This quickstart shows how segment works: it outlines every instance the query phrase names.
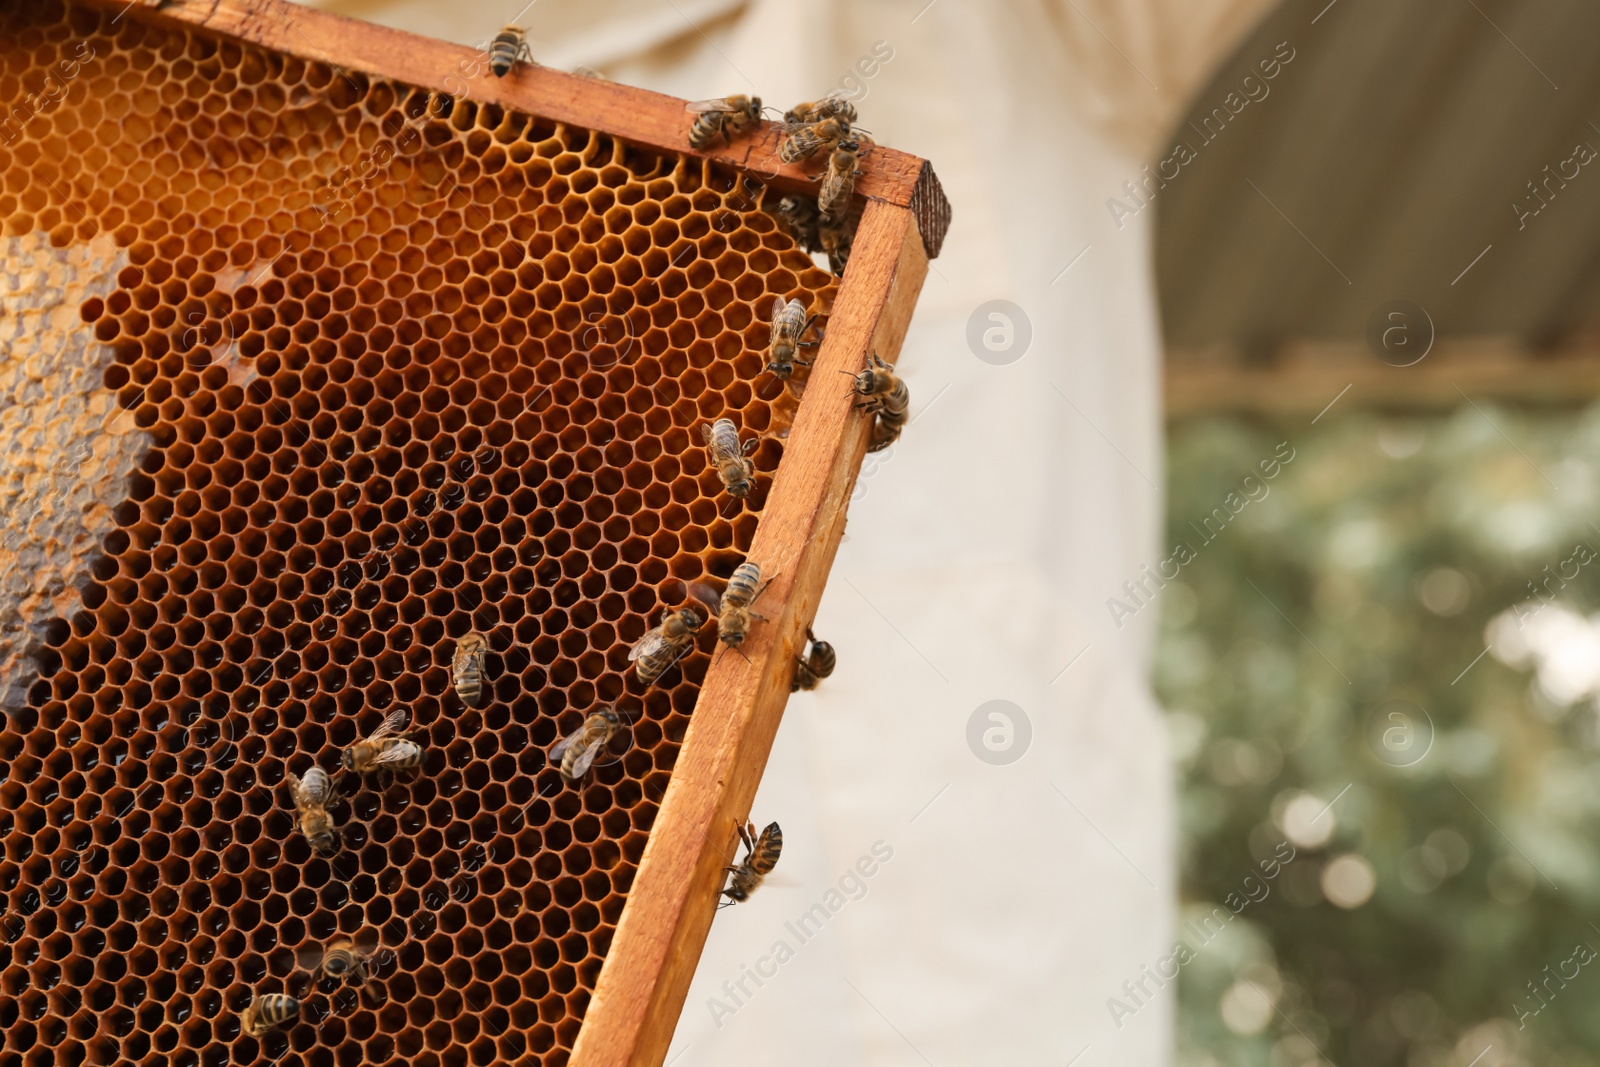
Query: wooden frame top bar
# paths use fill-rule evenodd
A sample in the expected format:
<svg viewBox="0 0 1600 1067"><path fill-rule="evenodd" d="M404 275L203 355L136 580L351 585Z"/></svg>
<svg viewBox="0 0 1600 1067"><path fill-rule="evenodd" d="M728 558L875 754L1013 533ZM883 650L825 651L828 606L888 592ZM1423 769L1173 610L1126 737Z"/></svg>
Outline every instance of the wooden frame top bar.
<svg viewBox="0 0 1600 1067"><path fill-rule="evenodd" d="M164 0L159 7L137 0L82 0L89 6L123 15L134 12L143 20L194 28L251 43L282 53L485 103L600 132L653 149L712 159L756 176L778 191L815 193L823 163L782 164L778 158L780 135L772 123L764 121L758 130L702 153L688 147L688 133L695 117L679 99L643 89L567 73L544 66L520 63L504 78L493 77L480 51L277 0ZM856 196L911 209L929 259L938 257L950 220L950 207L931 165L921 157L875 145L862 158Z"/></svg>

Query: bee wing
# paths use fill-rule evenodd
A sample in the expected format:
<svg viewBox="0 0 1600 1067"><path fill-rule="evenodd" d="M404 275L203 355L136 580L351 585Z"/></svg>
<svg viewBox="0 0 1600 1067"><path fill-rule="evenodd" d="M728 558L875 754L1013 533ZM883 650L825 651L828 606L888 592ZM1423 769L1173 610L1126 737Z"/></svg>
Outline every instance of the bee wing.
<svg viewBox="0 0 1600 1067"><path fill-rule="evenodd" d="M375 757L370 764L375 767L403 762L412 756L411 745L407 744L398 744L389 748Z"/></svg>
<svg viewBox="0 0 1600 1067"><path fill-rule="evenodd" d="M574 762L571 778L576 779L582 778L600 753L606 746L608 738L598 738L585 749Z"/></svg>
<svg viewBox="0 0 1600 1067"><path fill-rule="evenodd" d="M659 626L645 634L641 639L632 646L628 658L630 662L638 659L642 656L648 656L653 655L667 648L670 643Z"/></svg>
<svg viewBox="0 0 1600 1067"><path fill-rule="evenodd" d="M317 805L325 804L331 792L331 783L328 775L319 767L314 767L308 770L303 780L290 774L291 786L295 793L297 801Z"/></svg>
<svg viewBox="0 0 1600 1067"><path fill-rule="evenodd" d="M706 113L710 112L725 113L732 113L738 110L730 104L727 98L714 98L686 103L685 110L695 113Z"/></svg>
<svg viewBox="0 0 1600 1067"><path fill-rule="evenodd" d="M387 716L380 725L366 740L371 743L391 735L404 728L408 718L408 713L403 709L398 709Z"/></svg>
<svg viewBox="0 0 1600 1067"><path fill-rule="evenodd" d="M713 615L720 614L722 596L712 587L702 582L691 582L687 584L688 594L707 606Z"/></svg>
<svg viewBox="0 0 1600 1067"><path fill-rule="evenodd" d="M775 889L779 890L803 888L803 883L799 881L798 877L783 873L774 872L763 876L762 886L768 889Z"/></svg>
<svg viewBox="0 0 1600 1067"><path fill-rule="evenodd" d="M585 732L586 724L561 739L549 750L549 758L552 763L558 763L573 743Z"/></svg>
<svg viewBox="0 0 1600 1067"><path fill-rule="evenodd" d="M805 113L813 116L813 122L829 117L841 116L851 108L851 92L844 89L835 89L822 97L805 105Z"/></svg>
<svg viewBox="0 0 1600 1067"><path fill-rule="evenodd" d="M780 327L782 318L786 312L797 314L804 318L806 305L798 298L786 302L779 296L775 301L772 316L772 330L777 331Z"/></svg>
<svg viewBox="0 0 1600 1067"><path fill-rule="evenodd" d="M799 121L779 123L775 124L778 131L785 136L793 136L803 133L809 133L814 132L814 128L818 123L818 119L809 121Z"/></svg>
<svg viewBox="0 0 1600 1067"><path fill-rule="evenodd" d="M711 447L714 437L712 426L710 423L701 424L701 435L707 447Z"/></svg>

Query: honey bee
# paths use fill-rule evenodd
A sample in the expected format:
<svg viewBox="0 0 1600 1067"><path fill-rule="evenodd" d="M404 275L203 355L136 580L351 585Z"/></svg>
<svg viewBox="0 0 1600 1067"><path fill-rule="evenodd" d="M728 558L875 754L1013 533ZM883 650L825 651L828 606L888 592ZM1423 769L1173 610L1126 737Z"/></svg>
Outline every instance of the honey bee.
<svg viewBox="0 0 1600 1067"><path fill-rule="evenodd" d="M301 1003L293 997L283 994L266 994L254 997L251 1002L240 1014L241 1031L252 1037L260 1038L273 1029L298 1018Z"/></svg>
<svg viewBox="0 0 1600 1067"><path fill-rule="evenodd" d="M797 124L813 124L829 118L837 119L848 125L856 122L858 117L856 109L850 98L849 91L838 89L829 93L819 100L805 102L796 105L784 114L785 122Z"/></svg>
<svg viewBox="0 0 1600 1067"><path fill-rule="evenodd" d="M489 57L491 72L497 77L503 78L518 61L533 62L531 50L526 40L526 32L522 27L515 25L507 25L494 37L489 49Z"/></svg>
<svg viewBox="0 0 1600 1067"><path fill-rule="evenodd" d="M327 853L333 851L336 843L335 821L325 808L333 793L329 777L320 767L311 767L303 780L290 771L285 775L299 820L301 832L316 850Z"/></svg>
<svg viewBox="0 0 1600 1067"><path fill-rule="evenodd" d="M781 127L785 135L779 151L780 161L787 164L797 163L810 158L820 150L834 148L850 136L850 125L836 118L828 118L814 123L788 123Z"/></svg>
<svg viewBox="0 0 1600 1067"><path fill-rule="evenodd" d="M709 425L701 425L702 435L720 479L731 497L737 500L746 498L753 486L754 468L749 456L759 447L760 439L755 436L741 446L736 428L731 420L722 418Z"/></svg>
<svg viewBox="0 0 1600 1067"><path fill-rule="evenodd" d="M874 425L867 449L868 454L882 451L895 443L901 434L898 426L889 427L881 417Z"/></svg>
<svg viewBox="0 0 1600 1067"><path fill-rule="evenodd" d="M853 233L844 218L834 223L830 223L819 226L820 250L828 254L830 271L837 275L842 275L846 269L853 244Z"/></svg>
<svg viewBox="0 0 1600 1067"><path fill-rule="evenodd" d="M696 150L705 150L718 135L722 136L724 141L731 144L733 137L759 121L762 106L760 98L740 95L704 100L688 104L686 109L697 115L689 135L689 146Z"/></svg>
<svg viewBox="0 0 1600 1067"><path fill-rule="evenodd" d="M776 576L762 583L760 565L746 560L737 568L720 596L706 587L697 585L696 590L718 615L718 634L720 642L738 651L743 644L753 620L763 620L767 618L749 609Z"/></svg>
<svg viewBox="0 0 1600 1067"><path fill-rule="evenodd" d="M728 887L721 892L729 899L720 906L746 901L774 868L780 856L782 847L782 833L778 823L770 823L757 837L753 822L737 828L740 840L746 848L746 858L738 865L724 868L730 875Z"/></svg>
<svg viewBox="0 0 1600 1067"><path fill-rule="evenodd" d="M660 624L648 632L632 646L628 658L630 662L636 662L636 671L640 681L648 686L661 677L669 667L693 647L695 633L705 620L691 607L685 606L679 609L664 611Z"/></svg>
<svg viewBox="0 0 1600 1067"><path fill-rule="evenodd" d="M822 180L818 197L818 206L821 222L825 224L842 220L849 211L856 180L861 171L857 165L860 154L860 143L853 140L839 142L830 155L828 169Z"/></svg>
<svg viewBox="0 0 1600 1067"><path fill-rule="evenodd" d="M579 728L559 741L550 751L550 760L559 762L561 775L571 782L582 778L598 756L605 751L622 726L622 718L613 705L607 705L588 716Z"/></svg>
<svg viewBox="0 0 1600 1067"><path fill-rule="evenodd" d="M409 715L403 708L389 714L371 735L345 749L342 754L343 772L395 771L420 767L425 752L420 745L408 739L409 731L403 731Z"/></svg>
<svg viewBox="0 0 1600 1067"><path fill-rule="evenodd" d="M817 640L809 626L806 632L810 648L809 654L804 657L796 657L797 666L791 682L791 692L816 689L821 680L831 675L836 665L836 654L831 644Z"/></svg>
<svg viewBox="0 0 1600 1067"><path fill-rule="evenodd" d="M309 971L321 970L324 975L337 981L352 981L365 989L368 984L369 974L366 961L375 953L376 947L365 948L348 938L340 938L331 942L325 947L314 945L301 953L300 962ZM368 993L375 999L377 995Z"/></svg>
<svg viewBox="0 0 1600 1067"><path fill-rule="evenodd" d="M806 252L815 252L823 250L819 230L819 212L815 201L798 196L785 196L778 203L776 212L780 219L788 226L798 245Z"/></svg>
<svg viewBox="0 0 1600 1067"><path fill-rule="evenodd" d="M458 696L467 706L476 706L481 700L485 657L488 647L487 637L473 630L458 640L452 663L453 685Z"/></svg>
<svg viewBox="0 0 1600 1067"><path fill-rule="evenodd" d="M879 451L896 441L907 420L909 393L906 385L876 353L871 353L866 367L855 376L853 393L862 398L854 405L856 409L870 412L876 415L876 423L868 451Z"/></svg>
<svg viewBox="0 0 1600 1067"><path fill-rule="evenodd" d="M804 347L815 347L818 342L801 340L815 322L816 315L807 316L805 306L798 298L785 303L781 297L776 297L772 308L769 361L766 369L785 382L792 376L794 365L809 366L809 362L796 358L797 349Z"/></svg>

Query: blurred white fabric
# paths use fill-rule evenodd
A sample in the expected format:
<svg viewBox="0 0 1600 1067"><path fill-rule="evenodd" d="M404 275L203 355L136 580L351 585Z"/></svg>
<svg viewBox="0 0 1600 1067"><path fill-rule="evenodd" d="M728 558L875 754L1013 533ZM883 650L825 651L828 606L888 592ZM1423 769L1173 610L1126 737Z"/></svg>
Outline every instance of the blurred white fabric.
<svg viewBox="0 0 1600 1067"><path fill-rule="evenodd" d="M786 847L776 877L748 903L718 913L667 1060L676 1067L757 1063L780 1065L1164 1064L1171 1058L1171 995L1140 972L1171 951L1175 892L1173 784L1164 728L1145 683L1156 608L1114 622L1106 602L1160 559L1159 344L1147 210L1115 225L1107 210L1180 107L1266 0L932 0L766 0L619 0L563 5L512 0L328 0L316 6L477 45L507 21L521 19L539 60L553 66L596 65L612 78L694 99L749 91L780 107L840 87L857 88L861 123L879 141L932 159L955 210L949 239L931 271L901 359L915 417L893 450L868 460L815 629L839 650L839 671L817 691L792 698L751 817L782 822ZM979 706L998 699L1022 709L1009 720L982 717L968 739ZM1017 305L1000 319L974 315L990 299ZM1110 997L1138 1009L1113 1020Z"/></svg>

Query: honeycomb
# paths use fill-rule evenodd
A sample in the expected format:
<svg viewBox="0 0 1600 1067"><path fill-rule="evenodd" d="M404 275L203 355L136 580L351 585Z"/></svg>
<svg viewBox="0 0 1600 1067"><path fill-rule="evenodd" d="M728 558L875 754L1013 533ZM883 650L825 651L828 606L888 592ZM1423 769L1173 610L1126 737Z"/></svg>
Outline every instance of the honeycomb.
<svg viewBox="0 0 1600 1067"><path fill-rule="evenodd" d="M0 628L0 707L20 705L35 673L32 657L40 630L55 616L68 616L80 606L75 583L91 563L101 537L115 527L112 511L127 496L127 475L143 456L149 441L101 383L112 354L81 327L79 309L85 298L108 295L114 289L119 257L110 238L102 234L83 244L55 249L43 232L0 237L0 382L0 517Z"/></svg>
<svg viewBox="0 0 1600 1067"><path fill-rule="evenodd" d="M829 304L833 285L735 172L505 110L84 6L13 1L0 9L0 218L4 239L28 242L106 283L83 293L75 329L103 367L94 391L137 431L100 529L71 610L48 616L1 735L0 1067L58 1064L560 1064L567 1060L678 752L716 636L704 627L696 650L647 691L629 668L628 649L695 578L730 575L749 549L795 401L764 369L769 307L776 296ZM335 855L317 854L298 831L284 777L323 767L402 706L428 752L420 774L341 781L332 810L343 838ZM635 717L625 744L577 786L563 783L545 751L603 702ZM732 510L699 440L698 425L725 414L760 440L751 499ZM378 946L367 988L311 974L307 954L343 936ZM466 709L449 684L454 640L473 629L491 641L484 704ZM300 996L300 1020L257 1039L241 1033L237 1013L259 994ZM52 449L72 446L83 423L58 420L43 434Z"/></svg>

